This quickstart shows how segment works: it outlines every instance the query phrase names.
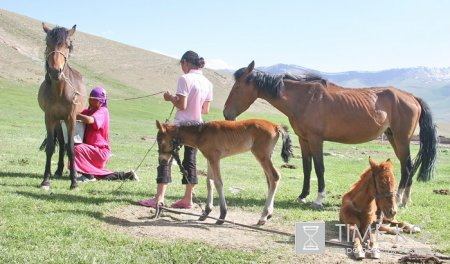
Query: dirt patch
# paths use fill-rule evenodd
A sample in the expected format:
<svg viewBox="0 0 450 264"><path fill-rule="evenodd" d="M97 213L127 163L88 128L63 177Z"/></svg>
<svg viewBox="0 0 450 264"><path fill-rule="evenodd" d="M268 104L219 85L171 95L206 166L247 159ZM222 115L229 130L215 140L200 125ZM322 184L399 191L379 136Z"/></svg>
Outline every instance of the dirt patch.
<svg viewBox="0 0 450 264"><path fill-rule="evenodd" d="M256 250L266 252L268 257L274 258L268 262L279 261L286 263L313 263L317 262L324 263L346 263L351 261L351 257L347 255L344 247L327 244L325 254L295 255L295 222L290 225L280 225L281 220L275 216L260 230L255 230L227 223L217 226L214 219L208 219L204 222L198 221L196 216L163 212L159 219L150 219L156 213L154 209L137 206L126 206L112 212L104 218L108 229L134 236L168 242L177 241L202 242L219 248L252 251ZM431 246L414 240L406 234L406 242L400 236L397 242L395 236L381 235L379 239L386 240L380 244L382 251L382 258L375 263L396 263L400 258L405 256L404 252L414 249L418 254L432 254ZM237 223L255 226L260 214L229 208L226 219ZM339 229L334 225L338 222L326 222L326 241L336 241L339 236ZM201 210L198 206L194 208L182 211L199 214ZM218 214L216 207L211 214L215 218ZM373 260L365 259L361 263L373 263ZM389 250L396 253L385 252Z"/></svg>
<svg viewBox="0 0 450 264"><path fill-rule="evenodd" d="M293 237L245 228L228 223L221 225L216 225L214 219L208 219L204 221L197 221L198 217L187 215L162 212L160 218L156 219L150 219L155 213L155 209L138 206L129 206L120 209L107 217L107 221L113 229L140 237L150 237L157 240L174 241L183 240L199 242L206 242L211 245L223 248L232 249L251 250L258 249L271 248L274 243L283 245L287 243L294 243ZM255 225L259 219L259 215L241 211L232 210L228 210L226 220L237 221L242 224L251 225ZM288 234L293 233L292 227L276 227L268 222L267 228ZM193 208L181 210L183 211L197 214L201 214L201 210L198 206ZM210 216L217 217L213 211Z"/></svg>

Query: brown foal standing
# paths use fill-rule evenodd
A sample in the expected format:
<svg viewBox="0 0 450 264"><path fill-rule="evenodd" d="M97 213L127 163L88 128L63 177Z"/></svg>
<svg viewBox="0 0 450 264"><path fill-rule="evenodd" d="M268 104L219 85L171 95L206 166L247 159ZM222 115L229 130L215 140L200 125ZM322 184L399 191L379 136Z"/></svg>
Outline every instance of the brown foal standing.
<svg viewBox="0 0 450 264"><path fill-rule="evenodd" d="M199 220L204 220L212 210L213 204L212 182L214 184L219 196L220 210L220 219L225 219L227 211L227 207L223 190L222 176L220 170L220 160L226 157L249 151L249 149L259 162L263 169L266 177L268 188L268 195L265 204L264 209L258 224L263 225L271 217L274 206L274 198L279 180L280 174L273 165L271 158L273 150L276 145L278 139L281 135L283 142L281 153L283 160L287 162L291 154L291 142L288 134L285 128L265 120L257 119L249 119L240 121L215 121L197 124L174 126L175 125L161 124L158 120L156 123L158 130L157 140L159 148L159 162L169 162L175 153L174 150L181 145L185 145L199 149L208 162L208 176L207 185L208 191L206 208L202 218ZM216 224L222 224L223 221L218 220Z"/></svg>

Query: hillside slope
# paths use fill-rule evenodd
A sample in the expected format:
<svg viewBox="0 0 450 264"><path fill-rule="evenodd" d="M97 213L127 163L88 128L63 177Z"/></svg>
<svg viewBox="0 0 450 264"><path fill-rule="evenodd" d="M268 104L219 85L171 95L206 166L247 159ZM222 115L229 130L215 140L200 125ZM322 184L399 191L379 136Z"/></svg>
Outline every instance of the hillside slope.
<svg viewBox="0 0 450 264"><path fill-rule="evenodd" d="M74 50L69 60L69 64L83 75L85 84L88 88L98 85L104 86L111 98L117 99L150 94L167 90L174 92L178 78L182 73L177 59L81 32L83 28L78 28L73 37ZM29 83L36 85L36 92L44 77L44 64L45 34L40 23L48 21L40 21L0 9L0 78ZM231 75L219 73L208 69L204 69L204 74L214 85L214 99L211 106L221 110L234 81ZM249 110L259 112L266 111L277 112L272 107L259 100ZM74 24L61 26L70 28Z"/></svg>

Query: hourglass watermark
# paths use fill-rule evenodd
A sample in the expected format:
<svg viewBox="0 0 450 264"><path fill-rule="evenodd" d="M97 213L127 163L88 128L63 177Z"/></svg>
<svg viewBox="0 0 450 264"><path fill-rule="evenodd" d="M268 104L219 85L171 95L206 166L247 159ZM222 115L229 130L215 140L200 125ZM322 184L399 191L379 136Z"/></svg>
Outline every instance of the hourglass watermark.
<svg viewBox="0 0 450 264"><path fill-rule="evenodd" d="M336 233L338 230L336 241L346 243L354 242L357 235L361 241L363 241L372 236L376 236L377 243L382 243L392 241L383 239L380 235L386 234L388 231L381 231L379 227L389 228L393 234L391 235L396 243L404 243L411 240L425 244L429 237L429 233L423 233L417 237L415 233L420 232L424 224L416 225L410 225L401 227L397 224L393 227L389 225L377 224L373 227L369 225L366 230L360 230L356 227L352 237L349 232L350 226L346 224L335 224L336 230L328 230L332 233ZM325 252L325 222L297 222L295 225L295 248L296 254L316 254ZM414 251L418 251L420 249L415 247Z"/></svg>
<svg viewBox="0 0 450 264"><path fill-rule="evenodd" d="M296 254L310 254L323 253L325 250L325 222L302 222L295 224L296 229L295 242L295 246Z"/></svg>

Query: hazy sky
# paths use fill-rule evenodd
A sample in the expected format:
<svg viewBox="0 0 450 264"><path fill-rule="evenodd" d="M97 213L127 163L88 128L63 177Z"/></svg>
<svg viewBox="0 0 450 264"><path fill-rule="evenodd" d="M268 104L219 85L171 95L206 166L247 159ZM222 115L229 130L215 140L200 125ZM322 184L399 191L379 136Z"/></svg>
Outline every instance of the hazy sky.
<svg viewBox="0 0 450 264"><path fill-rule="evenodd" d="M240 68L255 60L256 66L267 66L279 63L294 64L326 72L333 72L353 70L363 70L372 71L393 68L422 66L435 67L450 67L450 1L442 0L381 0L371 1L355 0L277 1L251 0L192 0L188 1L178 0L131 0L127 1L105 0L40 1L22 0L0 0L0 8L53 24L66 27L77 25L77 30L178 58L187 50L192 49L205 58L208 67L215 68L231 67Z"/></svg>

